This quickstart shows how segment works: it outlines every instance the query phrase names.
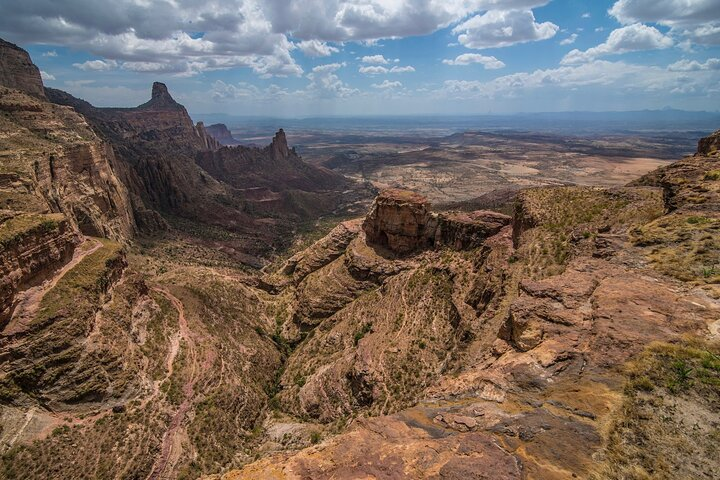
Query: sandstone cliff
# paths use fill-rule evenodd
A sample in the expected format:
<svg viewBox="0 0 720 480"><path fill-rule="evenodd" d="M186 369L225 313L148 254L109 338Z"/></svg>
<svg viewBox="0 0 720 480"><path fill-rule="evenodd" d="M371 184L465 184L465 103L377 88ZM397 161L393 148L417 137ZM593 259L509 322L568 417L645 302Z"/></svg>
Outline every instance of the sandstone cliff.
<svg viewBox="0 0 720 480"><path fill-rule="evenodd" d="M432 247L449 246L458 250L471 249L480 247L486 239L498 233L502 228L510 223L511 217L495 212L478 210L471 212L448 212L436 213L431 211L427 199L415 193L396 189L382 191L375 200L363 224L363 229L369 244L386 247L391 251L401 255Z"/></svg>
<svg viewBox="0 0 720 480"><path fill-rule="evenodd" d="M236 145L240 143L239 141L232 136L232 134L225 124L217 123L206 127L207 132L218 141L221 145L228 146Z"/></svg>
<svg viewBox="0 0 720 480"><path fill-rule="evenodd" d="M306 164L288 145L284 132L279 132L266 148L222 147L207 131L201 122L194 126L185 108L174 100L163 83L153 84L151 100L135 108L97 108L64 92L47 89L47 95L52 101L73 107L84 115L112 146L118 160L117 169L124 184L128 187L137 221L141 228L151 231L162 222L152 215L153 211L220 227L244 236L227 247L253 255L265 255L284 240L295 223L333 212L364 199L367 193L338 174ZM261 264L262 260L257 259L249 263Z"/></svg>
<svg viewBox="0 0 720 480"><path fill-rule="evenodd" d="M38 67L33 64L27 52L16 45L0 39L0 84L9 88L17 90L39 99L45 100L45 96L42 81Z"/></svg>

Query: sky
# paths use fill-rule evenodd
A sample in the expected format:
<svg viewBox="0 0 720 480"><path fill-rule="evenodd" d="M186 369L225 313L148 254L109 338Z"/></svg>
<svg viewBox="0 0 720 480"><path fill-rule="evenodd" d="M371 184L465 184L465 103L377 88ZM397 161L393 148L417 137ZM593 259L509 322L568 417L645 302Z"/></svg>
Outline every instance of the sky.
<svg viewBox="0 0 720 480"><path fill-rule="evenodd" d="M148 100L152 81L166 82L172 95L192 113L224 113L234 115L291 117L337 115L436 115L571 111L616 111L669 108L716 111L720 109L720 0L167 0L0 0L0 37L26 48L40 69L47 86L59 88L99 106L135 106Z"/></svg>

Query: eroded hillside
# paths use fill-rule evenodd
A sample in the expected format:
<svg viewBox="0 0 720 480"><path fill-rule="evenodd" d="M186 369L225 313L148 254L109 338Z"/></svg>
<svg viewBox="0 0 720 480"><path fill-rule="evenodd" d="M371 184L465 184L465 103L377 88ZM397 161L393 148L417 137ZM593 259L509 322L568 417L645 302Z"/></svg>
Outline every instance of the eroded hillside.
<svg viewBox="0 0 720 480"><path fill-rule="evenodd" d="M327 235L261 271L242 266L268 251L277 235L291 237L298 223L351 205L364 194L340 176L306 165L288 146L282 131L267 148L219 148L158 83L149 102L133 109L98 109L55 90L39 96L39 76L24 51L12 49L15 71L35 80L0 87L2 171L0 225L0 478L276 478L535 478L711 478L719 470L717 446L720 424L720 306L719 132L701 141L698 153L619 188L553 187L522 190L504 211L436 211L422 195L395 189L382 192L364 216L342 222L326 221Z"/></svg>

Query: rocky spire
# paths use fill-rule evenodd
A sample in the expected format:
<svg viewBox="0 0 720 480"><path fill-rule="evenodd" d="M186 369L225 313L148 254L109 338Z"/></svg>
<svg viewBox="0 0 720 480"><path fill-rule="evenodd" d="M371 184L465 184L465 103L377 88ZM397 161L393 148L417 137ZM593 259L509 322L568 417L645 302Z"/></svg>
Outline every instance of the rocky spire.
<svg viewBox="0 0 720 480"><path fill-rule="evenodd" d="M289 156L289 150L285 133L282 127L275 135L272 141L272 150L279 156L283 158Z"/></svg>
<svg viewBox="0 0 720 480"><path fill-rule="evenodd" d="M38 98L45 100L46 98L40 72L37 66L33 64L28 53L18 46L0 39L0 85L19 90Z"/></svg>
<svg viewBox="0 0 720 480"><path fill-rule="evenodd" d="M152 86L152 91L151 100L138 107L143 108L179 109L183 109L182 105L176 102L170 94L166 85L160 82L154 82Z"/></svg>

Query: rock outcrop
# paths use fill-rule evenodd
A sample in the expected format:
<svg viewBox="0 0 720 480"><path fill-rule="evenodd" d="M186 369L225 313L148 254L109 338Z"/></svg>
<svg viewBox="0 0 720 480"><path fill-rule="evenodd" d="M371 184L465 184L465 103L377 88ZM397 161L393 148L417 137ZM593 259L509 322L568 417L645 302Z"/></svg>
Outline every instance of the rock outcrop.
<svg viewBox="0 0 720 480"><path fill-rule="evenodd" d="M44 92L43 85L38 67L33 64L28 53L16 45L0 39L0 85L20 91L41 100L46 100Z"/></svg>
<svg viewBox="0 0 720 480"><path fill-rule="evenodd" d="M5 326L12 313L17 293L45 279L56 269L66 263L72 255L79 240L70 223L60 214L41 215L35 214L20 214L8 211L0 211L0 331Z"/></svg>
<svg viewBox="0 0 720 480"><path fill-rule="evenodd" d="M712 134L699 140L698 144L697 155L712 156L710 155L716 156L720 155L720 129Z"/></svg>
<svg viewBox="0 0 720 480"><path fill-rule="evenodd" d="M488 211L460 212L450 212L436 213L431 211L429 203L426 198L412 192L395 189L389 189L380 193L375 200L364 222L363 227L368 243L385 247L393 252L401 255L436 246L447 246L457 250L472 249L481 246L485 240L499 232L502 228L510 223L511 218L500 213Z"/></svg>
<svg viewBox="0 0 720 480"><path fill-rule="evenodd" d="M428 232L428 225L431 217L429 204L426 198L412 192L395 189L389 189L380 193L376 198L364 222L363 227L368 243L383 246L398 254L405 254L431 246L434 236L434 232Z"/></svg>
<svg viewBox="0 0 720 480"><path fill-rule="evenodd" d="M217 140L221 145L228 146L236 145L240 143L238 140L233 137L231 132L225 124L219 123L205 127L207 132Z"/></svg>
<svg viewBox="0 0 720 480"><path fill-rule="evenodd" d="M75 228L88 235L103 236L127 242L135 232L135 223L126 188L119 179L114 167L115 160L112 149L98 137L83 117L71 108L56 105L47 101L39 71L25 51L16 46L0 40L0 111L3 115L0 121L0 132L3 136L3 163L0 169L0 207L21 212L63 212Z"/></svg>

